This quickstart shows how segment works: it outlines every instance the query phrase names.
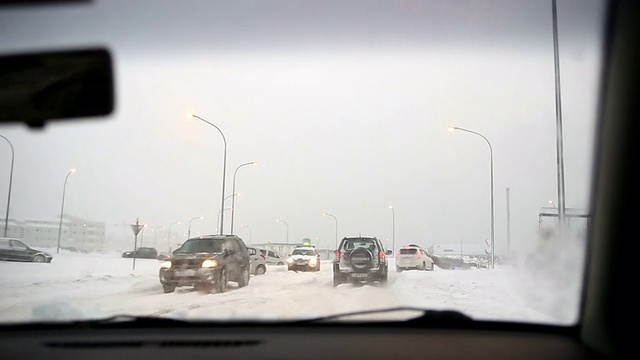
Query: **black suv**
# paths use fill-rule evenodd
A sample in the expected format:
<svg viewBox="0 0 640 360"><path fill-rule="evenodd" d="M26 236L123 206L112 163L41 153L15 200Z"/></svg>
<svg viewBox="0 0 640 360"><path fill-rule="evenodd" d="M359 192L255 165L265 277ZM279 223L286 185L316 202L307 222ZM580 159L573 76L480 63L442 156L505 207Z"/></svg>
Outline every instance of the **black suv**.
<svg viewBox="0 0 640 360"><path fill-rule="evenodd" d="M390 252L385 252L384 248L381 241L374 237L344 237L335 253L335 258L333 264L333 285L335 287L342 283L353 282L367 282L378 281L383 284L387 282L388 276L388 266L386 255Z"/></svg>
<svg viewBox="0 0 640 360"><path fill-rule="evenodd" d="M250 258L246 245L242 239L234 235L210 235L189 239L169 257L162 261L159 272L159 278L165 293L174 292L177 286L193 286L208 293L214 290L218 292L225 292L228 281L237 282L240 287L248 286L250 276Z"/></svg>

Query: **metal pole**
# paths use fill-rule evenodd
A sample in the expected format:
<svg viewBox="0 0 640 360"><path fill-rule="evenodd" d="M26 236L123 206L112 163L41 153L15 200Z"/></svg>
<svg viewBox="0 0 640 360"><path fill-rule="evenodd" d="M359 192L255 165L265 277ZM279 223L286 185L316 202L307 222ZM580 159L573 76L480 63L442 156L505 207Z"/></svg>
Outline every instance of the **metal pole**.
<svg viewBox="0 0 640 360"><path fill-rule="evenodd" d="M338 222L337 217L334 216L334 215L326 213L323 213L324 216L328 216L333 218L335 222L335 249L337 249L338 245Z"/></svg>
<svg viewBox="0 0 640 360"><path fill-rule="evenodd" d="M289 226L287 222L283 221L284 220L277 219L278 222L281 222L285 224L286 228L286 244L289 244Z"/></svg>
<svg viewBox="0 0 640 360"><path fill-rule="evenodd" d="M511 254L510 249L510 189L508 186L506 189L507 213L507 254L509 255Z"/></svg>
<svg viewBox="0 0 640 360"><path fill-rule="evenodd" d="M137 255L137 237L139 226L139 220L137 217L136 221L134 233L134 245L133 260L133 264L132 269L135 270L135 266Z"/></svg>
<svg viewBox="0 0 640 360"><path fill-rule="evenodd" d="M61 236L61 229L64 210L64 204L65 200L66 190L67 181L70 175L75 172L75 169L71 169L66 175L63 187L63 192L61 209L59 227L57 246L56 254L57 253L59 253Z"/></svg>
<svg viewBox="0 0 640 360"><path fill-rule="evenodd" d="M494 235L495 231L494 210L494 170L493 149L491 144L487 138L483 135L477 132L463 128L459 127L451 127L450 130L458 130L470 133L479 136L485 140L489 147L490 153L490 176L491 214L491 268L494 269L495 247L495 239Z"/></svg>
<svg viewBox="0 0 640 360"><path fill-rule="evenodd" d="M12 156L11 157L11 162L10 175L8 192L6 212L5 220L4 233L4 237L7 237L8 227L8 221L10 206L11 195L12 189L12 181L14 165L14 149L12 143L5 136L1 135L0 136L1 137L6 140L9 145L11 149Z"/></svg>
<svg viewBox="0 0 640 360"><path fill-rule="evenodd" d="M393 207L394 206L389 206L392 212L392 250L395 254L395 211Z"/></svg>
<svg viewBox="0 0 640 360"><path fill-rule="evenodd" d="M223 167L222 182L221 207L220 214L221 212L219 231L219 235L223 235L224 215L224 209L225 187L226 172L227 154L227 143L226 138L224 134L219 127L208 121L194 114L190 114L190 116L197 118L210 125L214 127L221 135L223 139L224 145Z"/></svg>
<svg viewBox="0 0 640 360"><path fill-rule="evenodd" d="M561 97L559 58L558 33L557 17L556 0L552 0L553 32L554 56L555 84L556 121L557 164L557 180L558 202L559 236L562 241L563 237L564 227L565 221L565 213L566 209L565 204L564 166L563 153L563 133L562 120Z"/></svg>
<svg viewBox="0 0 640 360"><path fill-rule="evenodd" d="M235 169L233 177L232 194L236 194L235 188L236 186L236 175L238 171L241 167L255 164L255 162L248 162L240 165ZM233 196L232 201L231 219L230 232L233 236L234 229L234 225L235 203L235 196Z"/></svg>
<svg viewBox="0 0 640 360"><path fill-rule="evenodd" d="M188 232L187 237L188 239L191 238L191 234L190 236L191 230L191 224L193 220L199 219L203 219L203 217L195 217L191 219L190 220L188 226Z"/></svg>

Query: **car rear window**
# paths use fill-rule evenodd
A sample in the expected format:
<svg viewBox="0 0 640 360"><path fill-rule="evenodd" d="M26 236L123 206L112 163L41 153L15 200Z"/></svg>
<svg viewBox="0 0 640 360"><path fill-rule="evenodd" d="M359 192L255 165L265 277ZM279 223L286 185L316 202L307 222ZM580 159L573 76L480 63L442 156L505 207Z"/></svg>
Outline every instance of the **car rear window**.
<svg viewBox="0 0 640 360"><path fill-rule="evenodd" d="M417 253L417 249L400 249L400 254L403 255L415 255Z"/></svg>

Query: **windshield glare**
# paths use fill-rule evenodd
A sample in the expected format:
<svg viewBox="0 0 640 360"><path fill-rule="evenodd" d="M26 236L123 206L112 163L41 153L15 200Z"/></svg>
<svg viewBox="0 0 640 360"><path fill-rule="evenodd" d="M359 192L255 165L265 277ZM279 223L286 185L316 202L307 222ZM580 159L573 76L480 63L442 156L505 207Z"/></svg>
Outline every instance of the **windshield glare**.
<svg viewBox="0 0 640 360"><path fill-rule="evenodd" d="M89 6L70 4L63 7L0 7L0 55L102 44L114 59L115 112L106 117L51 122L37 131L21 125L0 127L0 324L96 319L123 314L198 320L289 320L403 306L436 310L457 310L475 319L564 326L579 322L582 287L591 218L590 204L602 61L605 0L557 1L558 49L554 47L552 2L539 0L307 1L96 0ZM205 263L184 253L220 253ZM214 286L224 268L229 286ZM404 318L392 312L377 315L375 320ZM0 93L17 97L21 86ZM305 261L291 256L314 255Z"/></svg>

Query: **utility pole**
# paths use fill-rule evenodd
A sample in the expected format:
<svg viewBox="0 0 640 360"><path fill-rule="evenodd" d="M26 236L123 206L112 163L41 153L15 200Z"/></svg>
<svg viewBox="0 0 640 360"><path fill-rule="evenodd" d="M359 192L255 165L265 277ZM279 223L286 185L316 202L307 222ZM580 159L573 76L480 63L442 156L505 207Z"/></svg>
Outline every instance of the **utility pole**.
<svg viewBox="0 0 640 360"><path fill-rule="evenodd" d="M507 255L510 255L510 190L507 186L506 190L507 220Z"/></svg>

